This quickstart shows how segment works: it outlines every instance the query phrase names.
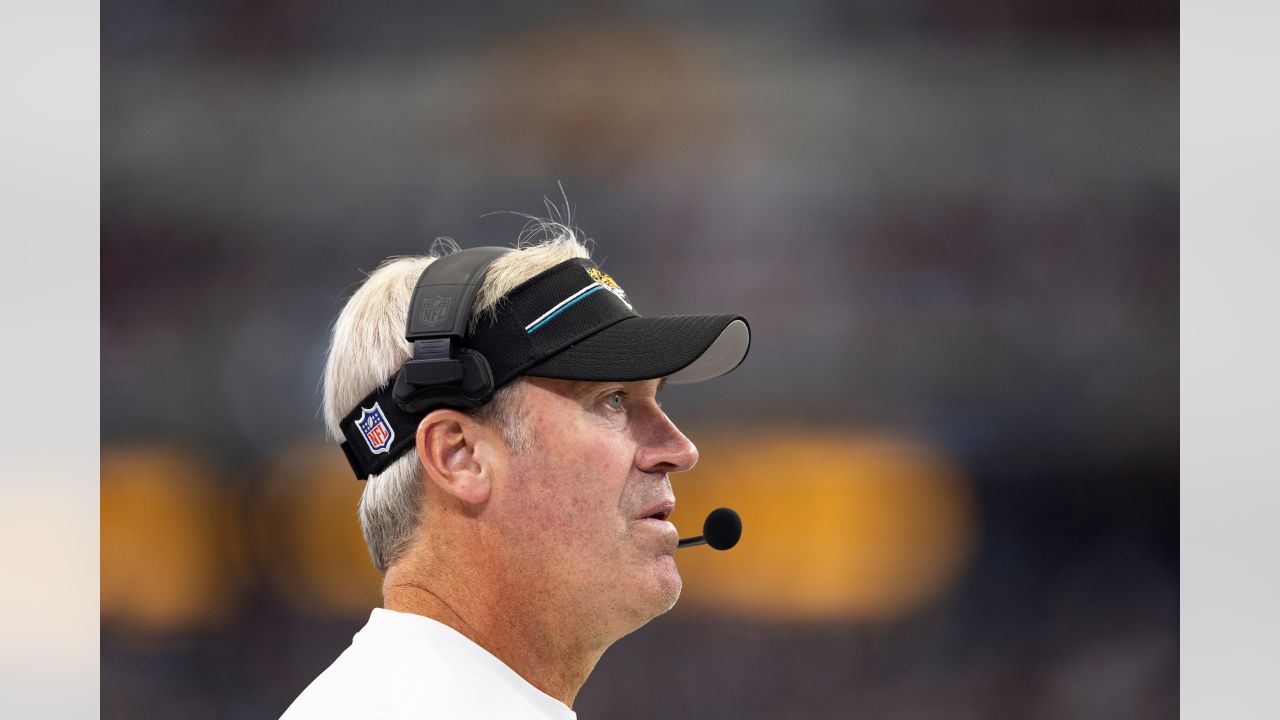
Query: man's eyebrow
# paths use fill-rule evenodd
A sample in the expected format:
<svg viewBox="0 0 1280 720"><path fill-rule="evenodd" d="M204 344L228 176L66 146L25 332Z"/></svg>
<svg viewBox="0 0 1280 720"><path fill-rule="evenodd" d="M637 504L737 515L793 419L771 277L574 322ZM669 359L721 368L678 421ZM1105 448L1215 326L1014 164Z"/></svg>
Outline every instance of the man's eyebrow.
<svg viewBox="0 0 1280 720"><path fill-rule="evenodd" d="M607 381L568 381L569 385L568 389L570 394L575 397L582 399L587 399L594 395L600 387L613 384ZM655 391L655 395L660 392L667 382L667 378L661 378ZM620 381L618 382L640 383L646 381Z"/></svg>
<svg viewBox="0 0 1280 720"><path fill-rule="evenodd" d="M585 399L593 395L596 388L603 383L595 381L570 381L570 393L574 396L580 399Z"/></svg>

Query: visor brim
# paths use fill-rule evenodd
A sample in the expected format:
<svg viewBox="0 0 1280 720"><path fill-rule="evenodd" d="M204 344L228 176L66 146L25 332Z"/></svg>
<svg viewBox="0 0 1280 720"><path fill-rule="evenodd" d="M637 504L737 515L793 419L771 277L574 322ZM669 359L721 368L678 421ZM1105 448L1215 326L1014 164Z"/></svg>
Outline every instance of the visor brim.
<svg viewBox="0 0 1280 720"><path fill-rule="evenodd" d="M635 381L664 378L670 383L694 383L718 377L735 369L746 356L750 342L750 328L745 318L737 315L684 315L626 318L568 347L551 357L521 373L525 375L572 380L605 381Z"/></svg>

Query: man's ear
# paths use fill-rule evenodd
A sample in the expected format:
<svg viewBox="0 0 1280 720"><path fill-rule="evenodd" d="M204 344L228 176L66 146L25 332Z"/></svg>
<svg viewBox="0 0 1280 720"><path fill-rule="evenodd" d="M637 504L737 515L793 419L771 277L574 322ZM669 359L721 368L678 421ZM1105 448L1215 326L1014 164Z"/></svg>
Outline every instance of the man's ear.
<svg viewBox="0 0 1280 720"><path fill-rule="evenodd" d="M419 423L416 436L416 451L427 479L443 491L467 505L479 505L488 501L492 489L493 471L491 449L486 446L489 441L481 426L466 414L453 409L440 409L431 412Z"/></svg>

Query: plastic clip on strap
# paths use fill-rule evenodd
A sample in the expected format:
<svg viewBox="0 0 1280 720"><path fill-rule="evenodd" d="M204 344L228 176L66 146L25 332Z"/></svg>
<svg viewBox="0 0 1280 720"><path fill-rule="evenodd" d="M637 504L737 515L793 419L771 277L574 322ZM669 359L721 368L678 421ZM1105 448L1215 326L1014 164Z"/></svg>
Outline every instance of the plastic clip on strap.
<svg viewBox="0 0 1280 720"><path fill-rule="evenodd" d="M464 365L452 356L452 338L440 338L414 341L414 357L404 364L401 371L407 382L416 385L458 385L464 376Z"/></svg>

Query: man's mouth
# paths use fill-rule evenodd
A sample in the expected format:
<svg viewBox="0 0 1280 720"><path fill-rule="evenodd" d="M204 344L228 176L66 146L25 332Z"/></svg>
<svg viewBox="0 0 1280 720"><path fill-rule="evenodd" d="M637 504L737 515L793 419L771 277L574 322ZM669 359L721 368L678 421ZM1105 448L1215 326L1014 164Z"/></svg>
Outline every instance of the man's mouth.
<svg viewBox="0 0 1280 720"><path fill-rule="evenodd" d="M642 512L640 519L654 519L665 522L674 510L675 502L674 498L664 498L645 508Z"/></svg>

